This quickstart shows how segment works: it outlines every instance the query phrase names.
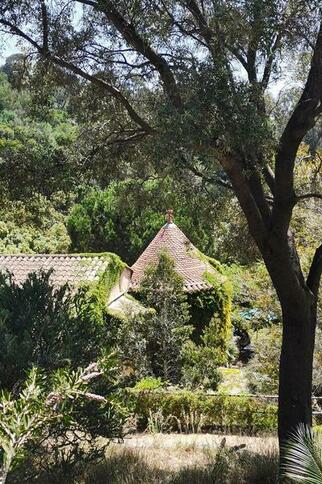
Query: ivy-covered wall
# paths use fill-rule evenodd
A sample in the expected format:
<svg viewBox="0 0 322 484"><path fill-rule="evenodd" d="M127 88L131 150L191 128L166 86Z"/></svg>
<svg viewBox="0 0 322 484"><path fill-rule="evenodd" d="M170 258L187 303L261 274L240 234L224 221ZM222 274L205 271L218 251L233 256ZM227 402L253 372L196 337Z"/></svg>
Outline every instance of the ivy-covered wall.
<svg viewBox="0 0 322 484"><path fill-rule="evenodd" d="M222 265L217 260L207 257L198 251L198 257L209 264L209 269L204 272L204 280L213 287L210 289L190 294L188 300L190 305L191 319L191 323L195 329L192 338L195 343L204 345L211 348L216 348L220 356L221 363L224 364L227 360L227 354L228 348L232 335L231 312L232 302L232 286L228 278Z"/></svg>
<svg viewBox="0 0 322 484"><path fill-rule="evenodd" d="M92 282L84 281L81 285L80 289L82 290L84 298L86 299L86 305L89 312L96 321L101 321L102 325L106 319L107 311L108 313L107 302L112 290L119 280L123 271L127 266L121 259L120 257L113 253L100 253L78 254L84 257L88 257L88 263L85 258L82 263L91 265L93 257L97 256L106 258L108 263L104 271L99 274L99 279Z"/></svg>
<svg viewBox="0 0 322 484"><path fill-rule="evenodd" d="M227 362L229 345L231 341L232 337L231 308L232 310L232 286L223 266L216 260L206 256L200 252L194 249L190 257L197 257L205 263L207 268L203 275L204 280L212 287L209 289L188 294L187 301L189 305L189 312L191 317L190 322L194 329L191 337L192 341L187 351L190 353L188 359L207 360L212 359L217 365L223 365ZM134 295L139 301L143 301L139 291Z"/></svg>

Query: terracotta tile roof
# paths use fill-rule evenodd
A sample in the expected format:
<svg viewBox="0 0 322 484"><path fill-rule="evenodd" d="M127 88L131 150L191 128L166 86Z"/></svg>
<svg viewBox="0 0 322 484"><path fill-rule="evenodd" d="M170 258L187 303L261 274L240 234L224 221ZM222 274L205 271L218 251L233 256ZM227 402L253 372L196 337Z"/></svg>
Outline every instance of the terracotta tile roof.
<svg viewBox="0 0 322 484"><path fill-rule="evenodd" d="M206 261L200 260L197 250L185 235L174 223L168 223L162 227L155 237L132 267L133 272L132 279L132 288L134 291L138 289L143 278L147 267L158 263L159 256L162 251L166 251L175 262L175 269L184 278L184 289L188 292L196 292L213 287L205 281L203 276L205 272L215 272L210 264Z"/></svg>
<svg viewBox="0 0 322 484"><path fill-rule="evenodd" d="M109 259L108 254L95 254L91 255L73 254L40 254L34 255L19 254L15 255L0 255L0 270L12 273L16 283L20 284L24 282L29 274L41 270L47 271L53 269L51 277L51 282L55 285L59 286L67 282L74 285L83 281L97 281L101 273L105 271L109 263Z"/></svg>

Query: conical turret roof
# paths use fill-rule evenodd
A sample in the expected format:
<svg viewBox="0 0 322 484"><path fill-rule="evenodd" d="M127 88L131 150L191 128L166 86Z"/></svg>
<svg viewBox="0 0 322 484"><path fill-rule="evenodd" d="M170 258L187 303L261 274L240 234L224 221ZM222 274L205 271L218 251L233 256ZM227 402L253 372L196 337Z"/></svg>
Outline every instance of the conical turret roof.
<svg viewBox="0 0 322 484"><path fill-rule="evenodd" d="M158 264L160 253L165 252L174 260L176 272L183 278L184 284L184 290L188 292L195 292L211 288L212 286L205 280L204 276L205 272L216 273L216 272L208 261L206 257L203 258L202 255L172 220L172 215L167 222L159 231L155 237L133 265L132 283L131 287L134 291L138 289L144 277L147 267Z"/></svg>

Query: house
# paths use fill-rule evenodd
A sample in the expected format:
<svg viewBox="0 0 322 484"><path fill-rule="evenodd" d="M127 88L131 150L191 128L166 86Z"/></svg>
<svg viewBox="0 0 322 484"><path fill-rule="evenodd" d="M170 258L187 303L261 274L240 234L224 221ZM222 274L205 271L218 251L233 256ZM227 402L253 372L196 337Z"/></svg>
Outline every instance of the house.
<svg viewBox="0 0 322 484"><path fill-rule="evenodd" d="M27 278L29 274L41 271L51 271L50 278L50 282L55 286L61 286L67 283L72 287L78 287L84 284L104 284L104 289L106 292L106 302L108 311L113 312L125 312L128 308L132 308L135 303L132 298L128 297L127 292L131 281L132 271L127 265L123 263L119 257L111 253L100 253L96 254L24 254L0 255L0 270L11 274L14 281L18 284L22 284Z"/></svg>
<svg viewBox="0 0 322 484"><path fill-rule="evenodd" d="M168 210L166 224L162 227L131 268L133 272L129 291L135 294L140 292L140 285L144 277L147 268L158 264L160 253L165 252L172 258L176 272L182 277L183 289L187 294L190 307L191 322L194 327L193 339L198 343L205 334L206 328L211 326L211 336L208 334L214 345L220 347L224 353L232 336L231 325L231 286L223 268L219 262L201 253L190 241L174 222L173 217L173 210Z"/></svg>
<svg viewBox="0 0 322 484"><path fill-rule="evenodd" d="M166 224L162 227L131 268L126 265L117 255L111 253L85 254L17 254L0 256L0 270L11 273L14 281L18 284L24 283L28 274L41 271L51 271L50 280L54 285L60 286L67 283L73 287L92 284L102 285L106 300L107 310L112 314L119 316L144 310L143 306L133 297L128 293L138 294L140 290L140 284L144 277L146 269L150 266L157 265L161 252L167 252L174 262L175 269L182 278L184 291L188 294L188 300L191 310L191 321L195 328L194 336L197 341L201 338L206 327L212 324L215 343L224 348L231 334L231 325L230 321L231 303L230 285L220 263L202 254L190 241L173 221L173 211L168 209Z"/></svg>
<svg viewBox="0 0 322 484"><path fill-rule="evenodd" d="M202 291L212 289L212 285L207 279L206 275L218 276L214 264L218 266L220 264L205 256L199 251L196 248L173 221L173 210L167 210L167 222L159 231L151 242L137 260L132 266L131 291L138 291L146 270L149 266L157 264L159 257L162 252L166 252L174 261L176 272L182 277L184 291L188 293L193 293Z"/></svg>

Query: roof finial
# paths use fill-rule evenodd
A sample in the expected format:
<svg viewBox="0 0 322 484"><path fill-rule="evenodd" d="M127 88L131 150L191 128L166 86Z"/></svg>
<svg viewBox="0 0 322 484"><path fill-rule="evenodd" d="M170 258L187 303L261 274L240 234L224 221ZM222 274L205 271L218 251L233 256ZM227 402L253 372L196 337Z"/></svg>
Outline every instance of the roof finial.
<svg viewBox="0 0 322 484"><path fill-rule="evenodd" d="M167 212L167 224L172 224L173 222L173 209L168 209Z"/></svg>

